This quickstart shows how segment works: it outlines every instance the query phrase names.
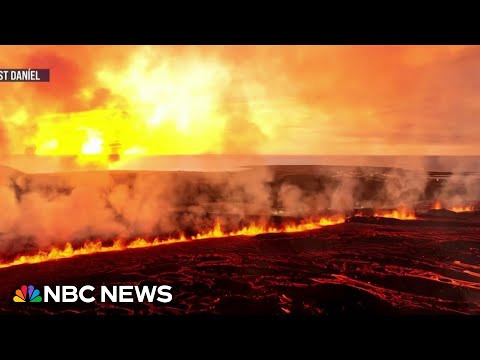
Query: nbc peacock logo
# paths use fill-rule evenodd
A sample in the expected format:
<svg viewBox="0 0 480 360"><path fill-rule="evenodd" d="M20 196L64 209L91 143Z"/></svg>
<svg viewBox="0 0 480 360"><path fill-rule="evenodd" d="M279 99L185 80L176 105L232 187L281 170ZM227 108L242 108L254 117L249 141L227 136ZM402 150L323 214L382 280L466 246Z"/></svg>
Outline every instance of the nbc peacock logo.
<svg viewBox="0 0 480 360"><path fill-rule="evenodd" d="M40 296L40 292L37 288L36 290L33 285L29 285L29 286L24 285L20 287L22 288L16 290L15 295L13 298L14 303L15 302L36 302L34 303L42 302L42 297Z"/></svg>

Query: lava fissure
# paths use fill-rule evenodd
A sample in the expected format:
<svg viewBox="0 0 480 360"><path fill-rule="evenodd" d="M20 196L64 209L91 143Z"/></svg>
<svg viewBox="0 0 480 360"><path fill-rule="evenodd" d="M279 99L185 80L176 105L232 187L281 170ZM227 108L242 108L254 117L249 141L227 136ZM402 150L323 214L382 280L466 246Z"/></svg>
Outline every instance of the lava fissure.
<svg viewBox="0 0 480 360"><path fill-rule="evenodd" d="M432 205L431 209L434 210L448 210L457 213L472 212L476 210L475 206L471 205L466 205L462 206L458 205L448 207L444 207L444 206L440 201L436 200Z"/></svg>
<svg viewBox="0 0 480 360"><path fill-rule="evenodd" d="M305 231L319 229L325 226L339 224L345 222L345 217L320 218L318 221L310 221L297 224L286 225L282 227L270 227L258 225L253 223L238 230L227 232L223 230L220 222L216 222L214 227L210 230L193 236L187 237L183 234L177 237L171 237L164 239L156 238L152 240L147 240L143 238L138 238L129 243L119 239L114 241L112 245L105 245L100 241L94 241L85 243L82 247L75 249L71 243L67 243L63 249L57 247L53 247L46 251L42 250L35 254L18 256L12 261L0 261L0 268L24 264L31 264L83 255L105 252L110 252L138 248L142 248L174 243L213 238L220 238L238 236L253 236L268 233L288 233Z"/></svg>
<svg viewBox="0 0 480 360"><path fill-rule="evenodd" d="M214 226L211 230L202 232L192 236L185 236L183 233L176 237L170 237L163 239L157 237L152 240L148 240L144 238L138 238L130 242L119 239L115 240L111 245L106 245L99 240L84 243L80 248L74 248L71 243L67 243L63 249L56 247L52 247L47 250L40 250L36 254L28 255L21 255L16 257L12 260L0 260L0 268L4 268L24 264L31 264L83 255L106 252L119 251L129 249L150 247L173 243L183 242L204 239L240 236L245 236L249 237L261 234L287 233L300 232L319 229L325 226L340 224L345 222L349 219L344 216L336 215L338 216L322 217L318 220L312 221L304 221L297 224L286 224L282 226L272 226L260 225L253 223L240 229L232 231L225 231L219 221L216 221ZM414 211L405 208L401 208L396 210L388 210L374 211L372 217L391 218L401 220L418 220ZM355 212L352 217L367 217L362 212ZM437 201L432 208L442 207ZM458 212L469 207L462 207Z"/></svg>

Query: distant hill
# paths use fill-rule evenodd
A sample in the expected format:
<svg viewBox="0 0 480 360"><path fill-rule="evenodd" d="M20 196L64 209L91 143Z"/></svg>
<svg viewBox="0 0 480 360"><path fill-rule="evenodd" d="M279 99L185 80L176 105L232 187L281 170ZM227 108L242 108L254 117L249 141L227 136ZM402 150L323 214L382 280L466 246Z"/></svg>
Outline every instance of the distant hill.
<svg viewBox="0 0 480 360"><path fill-rule="evenodd" d="M242 167L259 166L345 166L356 167L396 168L434 172L452 172L456 173L463 172L477 172L480 167L480 156L371 156L295 155L165 155L140 156L134 155L123 155L120 162L110 167L119 170L144 171L230 171L237 170ZM4 164L26 172L30 174L37 173L53 173L65 171L75 171L82 170L77 164L74 156L53 156L11 155Z"/></svg>
<svg viewBox="0 0 480 360"><path fill-rule="evenodd" d="M0 165L0 177L15 175L19 175L24 174L24 173L18 170L8 166L4 166Z"/></svg>

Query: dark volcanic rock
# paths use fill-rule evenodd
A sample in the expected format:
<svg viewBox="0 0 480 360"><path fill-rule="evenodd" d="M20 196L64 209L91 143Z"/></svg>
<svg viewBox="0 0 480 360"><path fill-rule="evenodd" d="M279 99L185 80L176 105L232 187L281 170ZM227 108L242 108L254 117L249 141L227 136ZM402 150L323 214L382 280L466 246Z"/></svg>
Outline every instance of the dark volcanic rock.
<svg viewBox="0 0 480 360"><path fill-rule="evenodd" d="M242 237L203 240L165 245L156 247L90 255L32 265L24 265L0 269L0 313L35 314L77 313L86 314L177 314L203 313L244 315L275 314L314 314L331 315L361 313L376 314L430 314L447 313L480 314L480 220L475 213L454 219L441 217L415 221L401 221L393 219L354 218L348 223L300 233L258 235L252 238ZM44 285L93 285L96 289L96 302L17 304L12 301L15 290L26 282L40 288ZM99 301L98 288L102 285L122 285L172 285L173 300L169 303L103 303Z"/></svg>

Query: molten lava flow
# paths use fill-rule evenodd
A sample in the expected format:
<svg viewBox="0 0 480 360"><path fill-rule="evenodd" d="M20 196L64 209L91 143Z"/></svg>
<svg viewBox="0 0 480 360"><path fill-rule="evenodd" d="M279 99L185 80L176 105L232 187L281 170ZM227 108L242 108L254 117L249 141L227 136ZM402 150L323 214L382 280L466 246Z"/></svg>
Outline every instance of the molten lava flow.
<svg viewBox="0 0 480 360"><path fill-rule="evenodd" d="M191 238L196 239L214 238L230 236L253 236L265 233L296 232L318 229L324 226L339 224L345 222L345 220L342 216L337 218L322 218L317 221L310 221L298 224L287 225L281 228L269 227L253 224L251 224L239 230L226 233L221 229L221 225L218 221L212 230L198 235Z"/></svg>
<svg viewBox="0 0 480 360"><path fill-rule="evenodd" d="M207 232L203 233L197 235L192 237L192 239L199 239L214 238L230 236L253 236L264 233L274 233L281 231L272 227L268 227L258 226L255 224L251 224L239 230L226 233L221 229L221 224L217 221L213 229Z"/></svg>
<svg viewBox="0 0 480 360"><path fill-rule="evenodd" d="M437 200L437 202L436 200L432 206L432 209L436 210L440 210L442 209L442 205L441 205L440 201Z"/></svg>
<svg viewBox="0 0 480 360"><path fill-rule="evenodd" d="M114 241L113 245L105 246L99 241L85 243L81 248L76 249L68 242L63 249L53 247L48 251L40 251L34 255L23 255L16 258L10 262L0 262L0 268L8 267L16 265L37 263L46 261L72 257L80 255L84 255L102 252L107 252L123 250L133 248L138 248L151 246L155 246L168 243L186 241L187 239L183 236L176 238L170 238L163 240L155 239L152 241L147 241L144 239L139 238L126 245L122 240L118 240Z"/></svg>
<svg viewBox="0 0 480 360"><path fill-rule="evenodd" d="M465 212L469 212L474 211L474 206L465 206L463 207L454 207L447 209L449 210L458 213Z"/></svg>
<svg viewBox="0 0 480 360"><path fill-rule="evenodd" d="M220 223L217 222L212 230L198 234L188 238L183 235L177 238L168 238L163 240L156 238L152 241L141 238L139 238L129 243L117 239L112 245L108 246L104 245L99 241L85 243L81 248L76 249L69 243L66 244L64 249L53 247L47 251L40 251L36 254L32 255L23 255L16 258L12 261L4 262L0 261L0 268L10 267L16 265L36 263L83 255L105 252L118 251L127 249L151 247L165 244L211 238L222 238L232 236L252 236L265 233L298 232L322 228L324 226L339 224L346 220L342 217L336 217L334 218L322 218L317 221L310 221L299 224L287 225L280 228L260 226L255 224L252 224L236 231L228 232L223 231Z"/></svg>
<svg viewBox="0 0 480 360"><path fill-rule="evenodd" d="M393 218L403 220L415 220L416 218L415 214L413 211L405 209L402 209L398 210L377 212L373 215L376 217Z"/></svg>

